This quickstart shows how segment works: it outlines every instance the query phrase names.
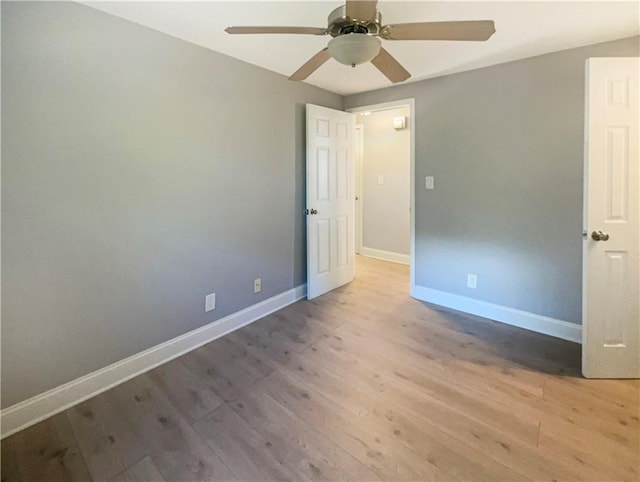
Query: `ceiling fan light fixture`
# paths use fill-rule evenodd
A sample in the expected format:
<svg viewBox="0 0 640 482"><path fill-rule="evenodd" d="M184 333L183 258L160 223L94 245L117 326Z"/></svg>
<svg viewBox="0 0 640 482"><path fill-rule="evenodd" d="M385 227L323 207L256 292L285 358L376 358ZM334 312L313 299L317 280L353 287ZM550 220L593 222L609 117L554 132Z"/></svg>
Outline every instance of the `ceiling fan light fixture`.
<svg viewBox="0 0 640 482"><path fill-rule="evenodd" d="M377 56L381 47L381 43L378 38L367 34L359 33L350 33L333 38L328 45L329 52L334 59L343 64L353 66L368 62Z"/></svg>

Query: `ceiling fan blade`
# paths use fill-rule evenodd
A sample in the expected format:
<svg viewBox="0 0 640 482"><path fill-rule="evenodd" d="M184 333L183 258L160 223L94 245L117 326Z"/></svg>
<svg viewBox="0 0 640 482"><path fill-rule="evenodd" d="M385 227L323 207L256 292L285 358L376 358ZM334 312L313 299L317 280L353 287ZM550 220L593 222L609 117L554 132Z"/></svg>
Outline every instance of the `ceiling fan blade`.
<svg viewBox="0 0 640 482"><path fill-rule="evenodd" d="M325 48L316 54L304 64L293 74L288 79L294 81L299 81L304 80L308 77L327 61L331 57L329 53L328 48Z"/></svg>
<svg viewBox="0 0 640 482"><path fill-rule="evenodd" d="M411 74L387 51L383 48L381 48L379 53L375 58L371 60L371 63L393 83L401 82L411 77Z"/></svg>
<svg viewBox="0 0 640 482"><path fill-rule="evenodd" d="M381 37L388 40L449 40L472 41L485 41L495 33L495 28L493 20L483 20L479 21L462 21L440 22L409 23L384 26L381 33Z"/></svg>
<svg viewBox="0 0 640 482"><path fill-rule="evenodd" d="M228 27L224 30L230 34L295 34L318 35L326 35L328 31L324 28L306 27L269 26L240 26L238 27Z"/></svg>
<svg viewBox="0 0 640 482"><path fill-rule="evenodd" d="M346 0L346 15L353 20L364 21L376 19L376 10L377 0L369 1L371 0Z"/></svg>

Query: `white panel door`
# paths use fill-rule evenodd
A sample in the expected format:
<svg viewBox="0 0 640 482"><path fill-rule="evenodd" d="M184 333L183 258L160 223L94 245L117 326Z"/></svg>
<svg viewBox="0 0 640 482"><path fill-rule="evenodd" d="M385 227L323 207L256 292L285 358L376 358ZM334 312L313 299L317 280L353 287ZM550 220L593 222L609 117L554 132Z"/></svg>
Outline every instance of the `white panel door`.
<svg viewBox="0 0 640 482"><path fill-rule="evenodd" d="M585 235L583 269L583 352L582 369L584 376L592 378L640 378L640 219L639 102L639 84L640 58L592 58L587 61L585 173Z"/></svg>
<svg viewBox="0 0 640 482"><path fill-rule="evenodd" d="M354 225L354 193L355 189L354 150L354 137L355 127L354 114L347 113L309 104L306 107L307 129L307 159L306 163L307 181L306 197L307 231L307 298L312 299L353 280L355 268Z"/></svg>

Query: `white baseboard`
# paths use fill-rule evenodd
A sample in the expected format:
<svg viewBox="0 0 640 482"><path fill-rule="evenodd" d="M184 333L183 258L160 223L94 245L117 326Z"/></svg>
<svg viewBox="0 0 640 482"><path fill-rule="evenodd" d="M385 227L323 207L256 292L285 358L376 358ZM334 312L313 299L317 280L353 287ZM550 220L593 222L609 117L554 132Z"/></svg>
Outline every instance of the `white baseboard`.
<svg viewBox="0 0 640 482"><path fill-rule="evenodd" d="M481 301L453 294L416 285L411 288L411 296L419 300L490 319L536 332L578 343L582 343L582 329L581 325L528 312Z"/></svg>
<svg viewBox="0 0 640 482"><path fill-rule="evenodd" d="M247 308L180 336L131 356L60 386L4 409L0 413L1 439L6 437L54 415L151 369L197 348L283 308L305 297L306 293L306 285L302 285L251 306Z"/></svg>
<svg viewBox="0 0 640 482"><path fill-rule="evenodd" d="M365 247L363 246L360 250L361 255L375 258L398 263L408 265L410 264L410 257L408 254L404 254L381 250L378 249Z"/></svg>

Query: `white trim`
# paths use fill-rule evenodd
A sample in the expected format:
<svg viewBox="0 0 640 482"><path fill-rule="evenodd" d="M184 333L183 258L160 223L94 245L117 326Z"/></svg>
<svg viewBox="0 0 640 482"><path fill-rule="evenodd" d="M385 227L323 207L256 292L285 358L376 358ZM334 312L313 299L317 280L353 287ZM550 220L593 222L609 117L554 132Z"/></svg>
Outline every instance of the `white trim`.
<svg viewBox="0 0 640 482"><path fill-rule="evenodd" d="M363 246L360 251L360 254L364 256L375 258L407 265L411 264L410 263L410 255L381 250L373 248L365 247Z"/></svg>
<svg viewBox="0 0 640 482"><path fill-rule="evenodd" d="M410 252L409 256L410 276L410 289L412 293L416 287L415 282L415 153L416 147L415 98L407 98L388 102L346 109L347 112L355 113L359 112L384 110L399 107L408 106L410 110L410 122L409 126L410 132Z"/></svg>
<svg viewBox="0 0 640 482"><path fill-rule="evenodd" d="M355 223L356 227L355 240L356 254L360 254L363 244L363 198L363 167L364 131L364 125L355 125L356 133L355 139L356 141L356 157L355 161L356 167L356 173L355 177L356 185L355 190L358 198L355 209L356 222Z"/></svg>
<svg viewBox="0 0 640 482"><path fill-rule="evenodd" d="M411 289L411 295L417 299L449 308L454 310L479 316L536 332L578 343L582 343L582 326L577 324L503 306L477 300L417 285Z"/></svg>
<svg viewBox="0 0 640 482"><path fill-rule="evenodd" d="M303 284L192 331L131 356L55 388L0 411L1 439L54 415L149 370L225 335L298 301L306 296L306 285Z"/></svg>

